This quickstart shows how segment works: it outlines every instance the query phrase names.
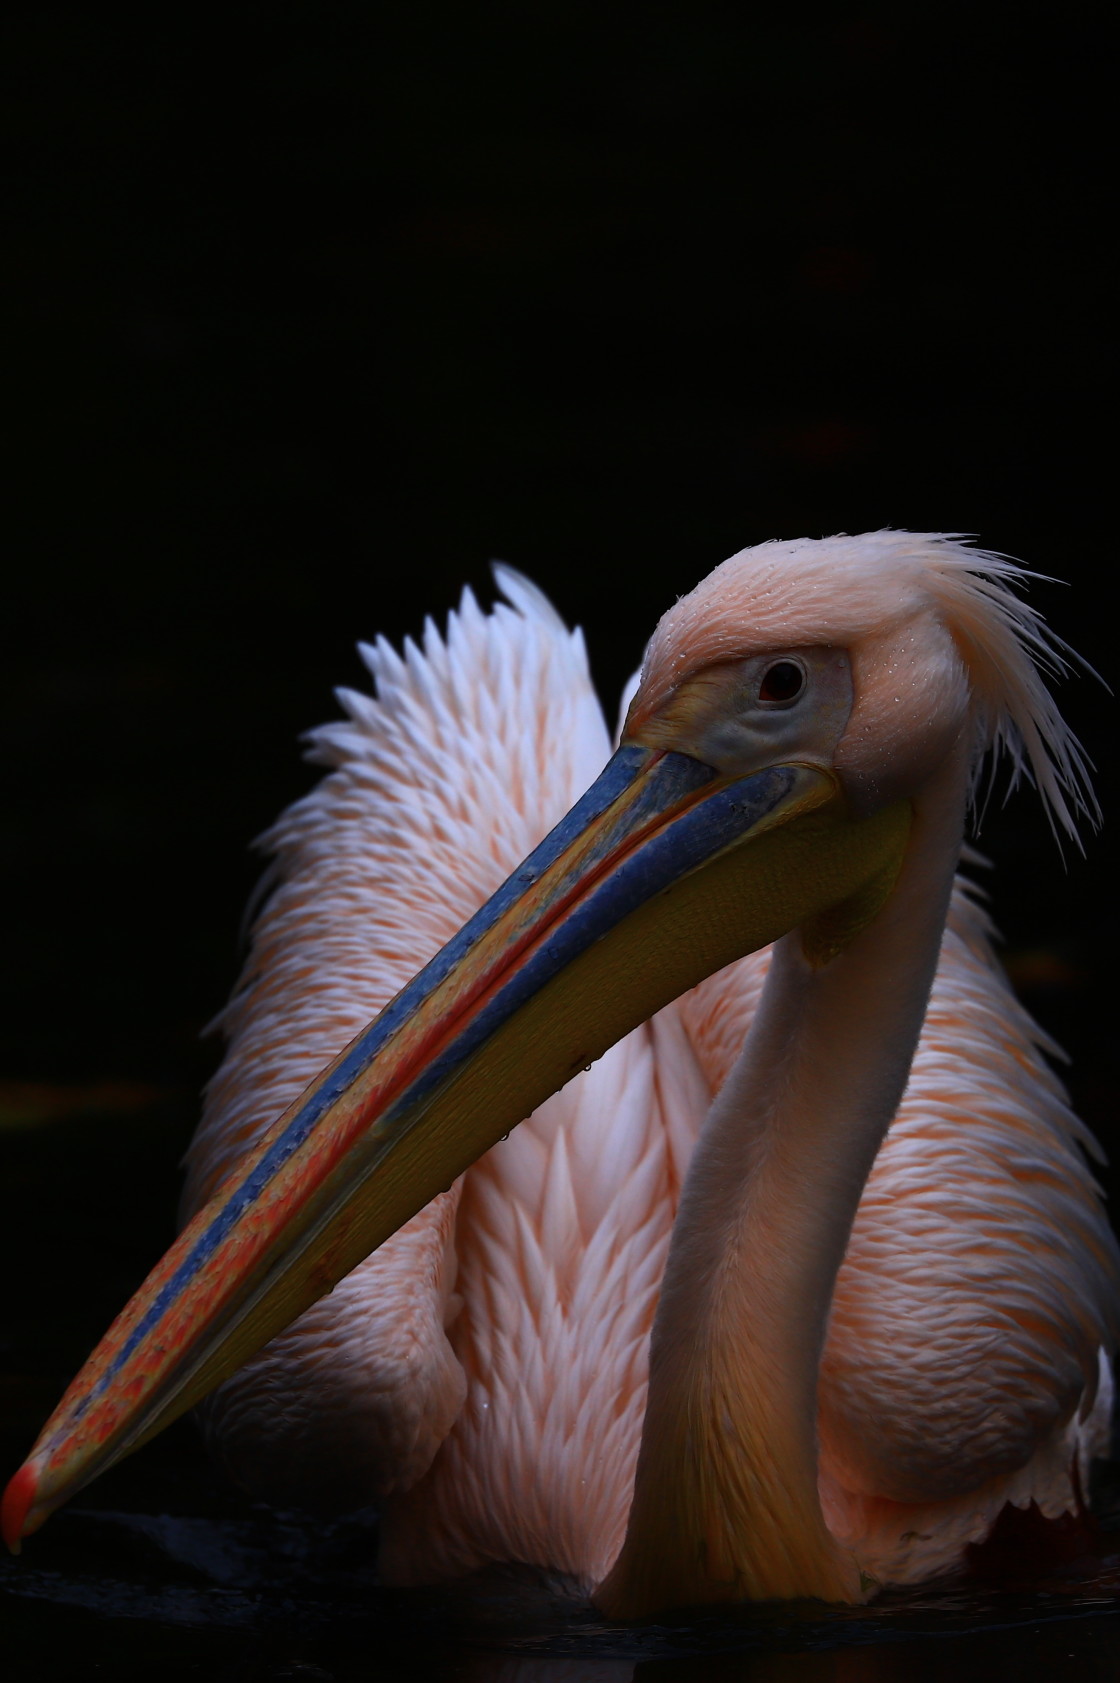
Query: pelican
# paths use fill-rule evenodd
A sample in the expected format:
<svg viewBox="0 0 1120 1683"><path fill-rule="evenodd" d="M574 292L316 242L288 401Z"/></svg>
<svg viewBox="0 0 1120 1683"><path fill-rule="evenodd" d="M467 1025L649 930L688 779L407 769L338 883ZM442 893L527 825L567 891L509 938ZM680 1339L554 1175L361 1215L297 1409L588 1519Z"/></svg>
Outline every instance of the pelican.
<svg viewBox="0 0 1120 1683"><path fill-rule="evenodd" d="M562 1575L617 1618L708 1602L804 1597L847 1603L956 1570L1009 1504L1054 1519L1079 1510L1089 1462L1108 1443L1120 1260L1086 1156L1098 1155L993 958L988 920L959 870L970 800L993 753L1032 778L1059 832L1092 807L1085 762L1040 676L1064 651L1019 593L1023 569L956 536L892 531L750 547L720 565L656 627L613 755L579 638L527 580L498 568L504 600L485 615L467 592L443 635L363 649L376 694L339 693L346 718L312 738L327 775L265 838L276 865L244 975L222 1019L229 1044L190 1154L186 1227L72 1385L6 1494L3 1525L13 1545L91 1478L208 1394L206 1429L233 1476L255 1494L316 1510L381 1505L384 1581L427 1584L510 1562Z"/></svg>

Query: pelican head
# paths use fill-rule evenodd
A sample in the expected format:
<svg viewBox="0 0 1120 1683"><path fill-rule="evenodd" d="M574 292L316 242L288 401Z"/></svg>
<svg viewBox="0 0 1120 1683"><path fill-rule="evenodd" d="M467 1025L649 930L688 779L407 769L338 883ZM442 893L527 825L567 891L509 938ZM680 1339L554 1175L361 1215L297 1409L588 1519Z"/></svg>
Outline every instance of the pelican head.
<svg viewBox="0 0 1120 1683"><path fill-rule="evenodd" d="M1082 757L1040 675L1039 666L1064 671L1063 646L1047 632L1037 612L1012 591L1029 574L1003 557L973 549L960 537L887 531L854 536L769 542L740 552L720 564L663 616L651 639L623 736L702 757L718 752L722 720L735 715L734 672L739 663L764 661L785 650L832 651L850 670L851 713L833 743L830 767L853 810L863 814L916 793L963 733L974 773L992 748L1008 751L1015 771L1028 770L1056 822L1071 832L1077 813L1092 802ZM702 740L692 734L710 693L709 734Z"/></svg>

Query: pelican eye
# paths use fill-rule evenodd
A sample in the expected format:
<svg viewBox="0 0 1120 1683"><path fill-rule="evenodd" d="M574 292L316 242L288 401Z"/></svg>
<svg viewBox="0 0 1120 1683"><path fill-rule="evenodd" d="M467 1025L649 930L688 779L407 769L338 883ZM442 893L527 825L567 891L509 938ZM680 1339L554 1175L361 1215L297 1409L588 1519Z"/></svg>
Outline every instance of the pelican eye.
<svg viewBox="0 0 1120 1683"><path fill-rule="evenodd" d="M759 687L758 696L759 702L786 703L795 700L805 687L805 674L800 664L790 660L781 660L770 666L763 675Z"/></svg>

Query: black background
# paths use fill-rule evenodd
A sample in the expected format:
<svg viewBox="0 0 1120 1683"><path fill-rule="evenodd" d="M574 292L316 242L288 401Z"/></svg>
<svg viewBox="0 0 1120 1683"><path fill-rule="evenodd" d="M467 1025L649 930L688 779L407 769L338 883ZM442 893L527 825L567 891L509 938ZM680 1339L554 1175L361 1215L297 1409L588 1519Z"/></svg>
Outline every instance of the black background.
<svg viewBox="0 0 1120 1683"><path fill-rule="evenodd" d="M491 554L523 568L588 635L595 671L611 704L661 610L729 551L765 538L895 526L965 531L1074 587L1039 586L1036 601L1106 678L1115 667L1109 503L1111 268L1105 242L1106 42L1079 14L938 6L836 8L827 22L798 7L684 3L617 10L566 0L564 4L233 7L220 24L182 9L137 11L127 24L99 7L24 6L5 24L3 118L12 128L5 342L13 483L3 604L5 960L0 975L0 1071L12 1106L61 1114L90 1092L194 1094L216 1053L198 1034L235 979L238 920L258 869L246 845L311 780L295 738L333 713L332 684L362 682L353 644L381 629L396 639L451 605L465 579L488 598ZM1066 872L1031 799L1021 796L984 826L1013 972L1037 1012L1071 1050L1077 1102L1102 1135L1112 1131L1107 854L1097 838ZM1106 776L1114 704L1084 679L1065 689L1065 707Z"/></svg>
<svg viewBox="0 0 1120 1683"><path fill-rule="evenodd" d="M41 3L9 8L0 30L6 253L2 269L9 492L2 608L4 961L0 968L0 1451L13 1467L67 1378L171 1235L179 1156L218 1048L199 1034L236 978L238 921L259 869L246 844L311 783L297 734L333 715L332 685L364 681L352 645L380 630L397 639L452 605L464 580L488 600L491 555L529 572L587 637L609 708L661 610L729 552L759 540L893 526L965 531L1072 586L1040 585L1034 599L1104 677L1115 676L1112 392L1106 11L914 4L831 8L738 4L317 4L135 9ZM990 811L983 832L1010 971L1031 1008L1072 1054L1071 1085L1080 1111L1115 1150L1110 832L1064 866L1031 797ZM72 1649L116 1675L149 1626L62 1618L62 1602L112 1578L124 1608L138 1571L96 1531L97 1512L243 1514L183 1424L95 1486L12 1566L8 1658L32 1677ZM1063 706L1098 763L1105 818L1115 814L1111 696L1083 679L1063 688ZM238 1660L188 1656L180 1631L136 1659L138 1675L243 1675ZM44 1601L28 1600L25 1570L62 1574ZM1082 1641L1079 1676L1113 1674L1111 1624L1097 1672ZM962 1649L933 1644L964 1677Z"/></svg>

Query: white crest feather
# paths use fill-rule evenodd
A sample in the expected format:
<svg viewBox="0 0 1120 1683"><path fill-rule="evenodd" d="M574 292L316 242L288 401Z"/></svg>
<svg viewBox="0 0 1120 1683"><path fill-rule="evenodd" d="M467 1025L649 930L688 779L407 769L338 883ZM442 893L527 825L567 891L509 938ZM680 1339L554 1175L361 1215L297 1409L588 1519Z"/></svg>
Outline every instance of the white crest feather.
<svg viewBox="0 0 1120 1683"><path fill-rule="evenodd" d="M1024 773L1036 784L1052 824L1077 840L1076 821L1082 815L1097 823L1101 814L1090 779L1090 767L1080 743L1062 717L1042 675L1065 677L1075 662L1092 672L1068 645L1048 628L1040 612L1016 593L1026 581L1042 576L995 552L974 548L962 534L922 535L930 547L929 588L966 655L973 691L979 705L984 744L997 759L1005 753L1011 765L1012 788Z"/></svg>

